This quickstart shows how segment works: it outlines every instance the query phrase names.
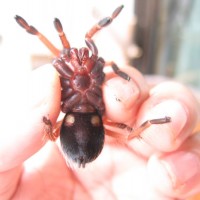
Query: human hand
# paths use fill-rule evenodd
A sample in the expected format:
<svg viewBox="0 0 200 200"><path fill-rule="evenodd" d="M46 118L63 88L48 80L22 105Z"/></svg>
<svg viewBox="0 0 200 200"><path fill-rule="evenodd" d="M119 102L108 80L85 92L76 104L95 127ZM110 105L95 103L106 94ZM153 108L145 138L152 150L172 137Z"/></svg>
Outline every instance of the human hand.
<svg viewBox="0 0 200 200"><path fill-rule="evenodd" d="M44 138L44 125L42 121L43 116L48 116L55 125L60 109L60 88L59 79L54 69L50 66L43 66L33 72L30 89L30 109L25 118L13 120L13 125L14 129L8 129L7 133L0 133L0 195L1 199L84 199L101 199L105 197L108 199L129 199L162 200L185 199L194 194L200 192L200 165L199 161L200 151L200 136L192 133L195 127L200 118L200 107L197 101L189 90L179 83L171 82L164 82L153 86L149 89L147 84L139 72L132 68L126 68L122 69L129 74L132 80L127 82L118 77L113 78L107 81L103 86L106 109L106 115L109 119L137 127L146 120L160 117L169 116L172 118L172 122L160 125L154 125L145 130L141 135L142 139L135 138L125 143L116 142L113 138L106 138L104 149L98 158L91 163L87 164L85 169L72 169L67 165L58 147L59 141L55 143L49 142L45 143ZM129 134L124 130L116 129L117 134ZM116 101L117 97L121 101Z"/></svg>

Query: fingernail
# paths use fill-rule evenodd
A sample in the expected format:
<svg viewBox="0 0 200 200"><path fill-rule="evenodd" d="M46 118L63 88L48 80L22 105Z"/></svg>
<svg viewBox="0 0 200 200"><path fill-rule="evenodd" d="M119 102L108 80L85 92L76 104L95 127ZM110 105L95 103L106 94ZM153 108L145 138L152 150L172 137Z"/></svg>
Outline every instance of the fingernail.
<svg viewBox="0 0 200 200"><path fill-rule="evenodd" d="M137 102L138 99L140 94L140 90L138 87L132 80L128 81L122 79L117 77L111 79L106 82L107 90L109 90L109 94L112 94L113 96L113 98L118 99L118 101L123 103L126 107L127 108L132 107L133 102Z"/></svg>
<svg viewBox="0 0 200 200"><path fill-rule="evenodd" d="M198 156L196 154L189 152L180 151L163 157L160 160L161 162L164 166L172 182L174 188L177 189L191 181L200 173L200 165Z"/></svg>
<svg viewBox="0 0 200 200"><path fill-rule="evenodd" d="M161 118L166 116L171 117L171 122L169 123L169 127L170 127L173 134L173 137L177 137L185 126L186 123L188 118L187 115L187 113L185 109L181 104L181 103L176 100L167 100L158 104L148 111L147 116L150 119Z"/></svg>

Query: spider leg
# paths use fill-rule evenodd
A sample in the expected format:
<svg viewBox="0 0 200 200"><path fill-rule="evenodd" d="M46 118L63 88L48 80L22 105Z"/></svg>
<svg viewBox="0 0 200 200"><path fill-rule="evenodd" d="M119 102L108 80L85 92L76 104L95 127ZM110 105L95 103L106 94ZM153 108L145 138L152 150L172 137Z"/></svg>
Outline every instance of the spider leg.
<svg viewBox="0 0 200 200"><path fill-rule="evenodd" d="M165 116L166 117L154 119L148 120L143 123L137 128L133 130L132 128L132 130L128 136L128 140L130 140L136 137L141 138L141 133L146 129L153 125L159 124L163 124L171 122L171 117Z"/></svg>
<svg viewBox="0 0 200 200"><path fill-rule="evenodd" d="M89 38L91 39L98 31L107 26L112 22L114 18L116 18L121 11L123 7L123 5L122 5L118 7L114 10L114 11L110 17L106 17L101 20L96 24L86 33L85 38Z"/></svg>
<svg viewBox="0 0 200 200"><path fill-rule="evenodd" d="M62 77L66 79L70 78L73 74L73 72L70 67L66 65L62 59L58 58L54 59L53 63L52 63L55 68L59 73L61 76Z"/></svg>
<svg viewBox="0 0 200 200"><path fill-rule="evenodd" d="M62 43L63 47L69 49L70 47L69 41L68 41L64 32L63 33L63 28L61 23L59 19L57 18L55 18L54 21L54 25L56 29L59 34L60 39Z"/></svg>
<svg viewBox="0 0 200 200"><path fill-rule="evenodd" d="M121 11L123 7L123 5L120 6L114 10L114 11L110 17L106 17L102 19L96 24L87 32L85 36L85 40L86 44L88 47L92 52L92 54L97 56L98 54L98 50L93 40L92 39L93 36L99 31L103 28L107 26L112 22L114 18L116 18Z"/></svg>
<svg viewBox="0 0 200 200"><path fill-rule="evenodd" d="M137 138L141 138L141 133L146 129L153 125L159 124L163 124L171 122L171 118L167 116L166 117L154 119L148 120L141 124L138 128L134 129L131 127L127 125L122 123L118 123L106 120L107 119L103 119L104 121L104 125L108 127L111 127L123 129L126 132L124 133L119 133L115 131L109 130L106 127L106 134L112 137L114 137L118 139L121 139L130 140L137 137Z"/></svg>
<svg viewBox="0 0 200 200"><path fill-rule="evenodd" d="M55 141L58 137L60 133L60 129L61 127L62 121L57 122L54 128L51 121L47 116L46 118L44 115L43 120L44 124L45 124L44 128L45 136L44 134L44 139L46 139L46 138L52 141Z"/></svg>
<svg viewBox="0 0 200 200"><path fill-rule="evenodd" d="M15 19L19 25L23 28L29 33L33 35L36 35L45 46L56 56L59 56L60 52L47 38L34 27L30 25L20 16L16 15L15 18Z"/></svg>
<svg viewBox="0 0 200 200"><path fill-rule="evenodd" d="M114 72L116 74L122 78L128 81L130 81L130 79L129 75L119 69L119 67L113 62L109 63L111 64L112 69Z"/></svg>
<svg viewBox="0 0 200 200"><path fill-rule="evenodd" d="M131 79L129 75L124 72L119 68L115 62L111 61L106 61L105 64L105 66L111 66L112 69L115 74L128 81L130 81L130 79Z"/></svg>

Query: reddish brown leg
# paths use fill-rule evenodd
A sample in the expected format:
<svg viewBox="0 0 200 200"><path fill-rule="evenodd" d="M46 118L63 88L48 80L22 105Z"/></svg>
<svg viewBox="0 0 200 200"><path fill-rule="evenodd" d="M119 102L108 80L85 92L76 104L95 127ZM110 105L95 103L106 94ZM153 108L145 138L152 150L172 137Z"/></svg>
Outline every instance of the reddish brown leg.
<svg viewBox="0 0 200 200"><path fill-rule="evenodd" d="M122 129L126 129L129 133L128 135L124 135L119 133L115 133L111 131L106 131L106 134L110 136L115 137L119 139L125 139L130 140L136 137L141 138L141 133L146 129L152 125L155 124L163 124L171 122L171 118L167 116L163 118L154 119L145 121L145 122L138 127L139 128L134 129L130 127L125 124L121 123L117 123L109 121L106 121L104 118L104 125L107 126L105 125L112 127L116 127Z"/></svg>
<svg viewBox="0 0 200 200"><path fill-rule="evenodd" d="M56 56L59 56L60 52L47 38L38 31L35 27L31 26L21 17L17 15L16 14L15 18L18 24L23 28L29 33L33 35L36 35L45 46Z"/></svg>
<svg viewBox="0 0 200 200"><path fill-rule="evenodd" d="M92 38L98 31L107 26L112 22L114 18L116 18L121 11L123 7L123 5L115 9L111 16L112 17L106 17L101 20L96 24L87 32L85 36L85 40L86 44L88 47L92 52L92 54L97 56L98 54L98 50L93 40L92 39Z"/></svg>
<svg viewBox="0 0 200 200"><path fill-rule="evenodd" d="M74 106L80 102L82 97L80 93L78 92L74 92L73 94L63 101L62 106L61 104L61 108L62 112L66 113Z"/></svg>
<svg viewBox="0 0 200 200"><path fill-rule="evenodd" d="M62 122L58 122L54 128L53 127L51 120L47 117L44 116L43 119L44 125L45 123L44 132L45 132L44 139L48 138L49 140L54 141L56 140L59 135L60 131L60 127Z"/></svg>
<svg viewBox="0 0 200 200"><path fill-rule="evenodd" d="M111 16L112 17L106 17L101 20L96 24L86 33L85 38L91 38L100 30L108 25L112 22L114 18L116 18L121 11L123 7L123 5L115 9Z"/></svg>
<svg viewBox="0 0 200 200"><path fill-rule="evenodd" d="M55 18L54 23L54 25L56 29L59 34L59 36L63 45L63 47L69 49L70 47L69 41L68 41L64 32L63 33L63 28L61 23L59 19L57 18Z"/></svg>
<svg viewBox="0 0 200 200"><path fill-rule="evenodd" d="M95 107L100 113L104 113L105 109L104 103L103 100L102 95L99 91L97 87L96 90L95 88L92 92L92 90L88 90L86 93L86 97L89 103Z"/></svg>
<svg viewBox="0 0 200 200"><path fill-rule="evenodd" d="M73 75L73 71L64 63L64 61L59 58L57 58L53 61L52 65L53 63L53 65L59 73L61 76L61 77L65 78L69 78Z"/></svg>
<svg viewBox="0 0 200 200"><path fill-rule="evenodd" d="M137 128L134 130L132 130L128 136L128 140L130 140L134 138L134 137L138 137L141 138L141 133L146 129L152 125L155 124L163 124L171 122L171 117L165 116L167 117L155 119L149 120L146 121Z"/></svg>

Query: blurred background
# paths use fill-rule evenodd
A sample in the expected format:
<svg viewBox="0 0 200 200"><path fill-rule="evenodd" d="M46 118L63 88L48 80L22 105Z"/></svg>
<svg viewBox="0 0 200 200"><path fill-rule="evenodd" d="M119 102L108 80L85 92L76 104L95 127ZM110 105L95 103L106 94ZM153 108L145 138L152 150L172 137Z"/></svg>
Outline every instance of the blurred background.
<svg viewBox="0 0 200 200"><path fill-rule="evenodd" d="M33 25L49 39L57 48L62 49L62 46L53 25L53 20L56 16L61 20L66 34L70 42L72 47L80 47L85 46L84 39L85 33L90 29L92 25L99 21L102 17L109 16L117 6L124 4L124 9L116 20L108 27L96 35L94 39L99 50L99 55L109 61L114 60L120 67L126 63L135 67L144 74L153 74L170 77L196 88L200 89L200 1L196 0L109 0L86 0L82 1L74 0L33 0L8 0L2 3L0 9L0 89L3 94L1 100L1 105L5 109L18 107L18 104L23 104L21 98L17 101L19 97L24 94L19 92L26 90L29 72L33 69L45 63L50 63L53 57L50 51L35 37L27 33L15 22L14 17L16 14L25 18L29 24Z"/></svg>
<svg viewBox="0 0 200 200"><path fill-rule="evenodd" d="M130 59L135 66L145 73L150 74L159 74L171 77L195 87L200 88L200 46L200 1L196 0L148 0L135 0L134 14L137 19L137 23L135 29L134 41L142 50L142 54L138 59L134 58Z"/></svg>

